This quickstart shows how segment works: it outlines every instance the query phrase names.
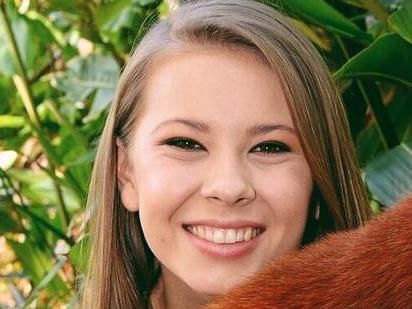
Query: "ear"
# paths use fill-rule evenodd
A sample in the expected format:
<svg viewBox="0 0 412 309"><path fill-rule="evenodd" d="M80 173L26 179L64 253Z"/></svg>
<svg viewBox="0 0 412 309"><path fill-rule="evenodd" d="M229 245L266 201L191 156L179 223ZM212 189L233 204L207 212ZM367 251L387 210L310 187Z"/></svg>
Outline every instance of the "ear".
<svg viewBox="0 0 412 309"><path fill-rule="evenodd" d="M132 212L139 211L138 196L135 184L134 185L132 174L133 176L133 171L131 165L128 161L126 149L121 141L118 139L116 140L117 150L117 173L118 187L122 203L125 208Z"/></svg>

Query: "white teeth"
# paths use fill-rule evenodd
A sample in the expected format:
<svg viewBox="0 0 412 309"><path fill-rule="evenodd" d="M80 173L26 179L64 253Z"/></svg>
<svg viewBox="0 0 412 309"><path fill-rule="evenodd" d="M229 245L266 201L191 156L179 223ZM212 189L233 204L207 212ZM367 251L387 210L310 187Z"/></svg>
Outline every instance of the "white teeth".
<svg viewBox="0 0 412 309"><path fill-rule="evenodd" d="M237 231L236 240L236 242L240 242L243 241L244 237L244 230L241 230L241 229Z"/></svg>
<svg viewBox="0 0 412 309"><path fill-rule="evenodd" d="M257 231L258 230L254 229L252 231L252 237L251 235L252 238L256 237L257 233Z"/></svg>
<svg viewBox="0 0 412 309"><path fill-rule="evenodd" d="M214 228L207 226L187 226L187 230L193 234L197 235L200 238L205 239L212 242L221 244L224 243L229 243L227 244L239 242L248 241L253 238L260 234L260 228L254 228L250 227L238 229L230 229Z"/></svg>
<svg viewBox="0 0 412 309"><path fill-rule="evenodd" d="M212 229L208 227L206 228L206 232L205 239L206 239L213 242L214 237L213 234L214 234Z"/></svg>
<svg viewBox="0 0 412 309"><path fill-rule="evenodd" d="M225 240L226 243L235 243L236 241L236 234L237 234L235 230L233 229L229 229L228 231L227 229Z"/></svg>
<svg viewBox="0 0 412 309"><path fill-rule="evenodd" d="M205 231L204 227L198 227L198 234L201 238L205 238Z"/></svg>
<svg viewBox="0 0 412 309"><path fill-rule="evenodd" d="M252 235L252 228L247 228L245 234L244 238L245 238L246 241L250 240Z"/></svg>
<svg viewBox="0 0 412 309"><path fill-rule="evenodd" d="M213 242L218 243L225 243L225 233L223 229L218 229L214 231L213 240ZM199 234L198 236L200 236Z"/></svg>

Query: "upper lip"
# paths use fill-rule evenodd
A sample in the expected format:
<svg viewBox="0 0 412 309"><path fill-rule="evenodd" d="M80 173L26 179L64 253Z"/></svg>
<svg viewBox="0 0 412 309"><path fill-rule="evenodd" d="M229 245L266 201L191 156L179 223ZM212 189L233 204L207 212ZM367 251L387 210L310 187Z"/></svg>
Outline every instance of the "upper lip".
<svg viewBox="0 0 412 309"><path fill-rule="evenodd" d="M192 225L199 225L208 226L216 228L234 228L232 229L251 227L264 229L265 227L263 224L248 220L232 220L230 221L206 219L207 220L197 220L182 224L184 228L185 227Z"/></svg>

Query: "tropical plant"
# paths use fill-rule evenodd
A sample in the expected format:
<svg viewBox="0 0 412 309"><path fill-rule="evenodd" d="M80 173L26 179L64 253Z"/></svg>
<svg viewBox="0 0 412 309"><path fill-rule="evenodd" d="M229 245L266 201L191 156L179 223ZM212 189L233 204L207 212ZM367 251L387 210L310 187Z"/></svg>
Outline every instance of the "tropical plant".
<svg viewBox="0 0 412 309"><path fill-rule="evenodd" d="M71 307L77 302L76 279L81 274L87 254L80 254L87 245L87 237L81 234L89 176L99 134L121 70L133 46L138 42L150 24L167 13L174 1L148 0L0 0L0 273L0 307L25 307L48 308ZM405 193L412 190L412 0L356 0L334 1L264 0L288 15L293 23L305 33L319 49L334 75L342 92L366 185L369 190L371 206L377 213L381 207L390 205Z"/></svg>

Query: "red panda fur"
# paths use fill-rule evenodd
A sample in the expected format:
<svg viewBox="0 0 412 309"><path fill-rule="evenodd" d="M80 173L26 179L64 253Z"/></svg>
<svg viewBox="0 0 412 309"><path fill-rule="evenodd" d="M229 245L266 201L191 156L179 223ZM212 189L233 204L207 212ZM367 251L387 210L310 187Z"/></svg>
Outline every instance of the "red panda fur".
<svg viewBox="0 0 412 309"><path fill-rule="evenodd" d="M372 219L364 226L358 229L331 234L319 241L271 262L266 267L243 284L233 289L204 309L243 309L304 308L412 308L412 195L410 195L392 208L377 217Z"/></svg>

